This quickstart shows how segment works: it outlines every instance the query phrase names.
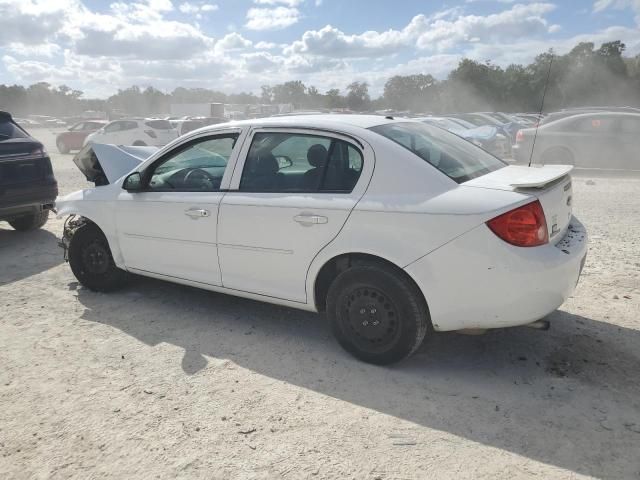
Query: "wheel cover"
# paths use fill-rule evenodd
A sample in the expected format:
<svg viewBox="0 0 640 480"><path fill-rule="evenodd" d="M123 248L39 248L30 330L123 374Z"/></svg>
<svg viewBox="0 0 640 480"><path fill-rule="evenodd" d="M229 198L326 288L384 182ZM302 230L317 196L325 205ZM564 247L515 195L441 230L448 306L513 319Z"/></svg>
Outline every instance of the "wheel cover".
<svg viewBox="0 0 640 480"><path fill-rule="evenodd" d="M345 331L357 347L365 351L374 353L386 350L396 342L400 334L400 320L399 311L391 300L380 290L367 286L361 286L350 291L345 297L343 307L343 323Z"/></svg>
<svg viewBox="0 0 640 480"><path fill-rule="evenodd" d="M109 253L105 246L99 241L93 241L84 248L82 252L82 263L84 268L87 273L101 275L99 274L104 274L108 271L110 264Z"/></svg>

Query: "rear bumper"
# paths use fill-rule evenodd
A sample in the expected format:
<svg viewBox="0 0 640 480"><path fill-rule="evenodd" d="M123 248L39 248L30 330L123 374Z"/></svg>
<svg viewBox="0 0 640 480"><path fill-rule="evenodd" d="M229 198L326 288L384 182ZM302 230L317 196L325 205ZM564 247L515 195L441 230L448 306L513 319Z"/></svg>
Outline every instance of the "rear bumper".
<svg viewBox="0 0 640 480"><path fill-rule="evenodd" d="M0 187L0 220L11 220L25 215L36 214L45 209L52 209L58 193L57 182L42 185L33 185L17 191L13 190L11 195L2 194L2 187Z"/></svg>
<svg viewBox="0 0 640 480"><path fill-rule="evenodd" d="M472 328L497 328L522 325L538 320L557 309L574 291L586 257L588 240L584 226L574 217L566 234L558 243L532 248L523 248L512 246L498 239L486 226L482 225L408 266L406 270L416 281L423 292L428 303L433 325L436 330L445 331Z"/></svg>

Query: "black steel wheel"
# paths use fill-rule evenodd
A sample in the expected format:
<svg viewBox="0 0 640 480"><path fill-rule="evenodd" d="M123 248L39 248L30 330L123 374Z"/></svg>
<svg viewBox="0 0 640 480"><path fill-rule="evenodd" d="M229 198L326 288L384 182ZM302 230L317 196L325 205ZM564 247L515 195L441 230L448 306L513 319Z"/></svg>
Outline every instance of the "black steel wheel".
<svg viewBox="0 0 640 480"><path fill-rule="evenodd" d="M366 362L383 365L397 362L413 354L421 344L430 324L428 309L421 293L406 275L399 271L382 265L356 265L339 274L330 287L327 299L327 312L334 334L341 345L356 357Z"/></svg>
<svg viewBox="0 0 640 480"><path fill-rule="evenodd" d="M121 287L125 283L127 276L126 272L118 268L115 264L106 238L100 229L93 223L86 223L76 230L71 238L68 251L69 261L72 271L80 283L91 290L105 292L111 291Z"/></svg>

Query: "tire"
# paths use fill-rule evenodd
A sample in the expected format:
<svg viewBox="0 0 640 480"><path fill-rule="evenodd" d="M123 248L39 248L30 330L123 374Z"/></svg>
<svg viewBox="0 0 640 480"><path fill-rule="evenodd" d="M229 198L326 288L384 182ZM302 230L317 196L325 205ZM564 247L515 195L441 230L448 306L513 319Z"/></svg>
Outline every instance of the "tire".
<svg viewBox="0 0 640 480"><path fill-rule="evenodd" d="M15 230L20 231L27 231L34 230L40 228L45 225L48 220L49 210L43 210L35 214L23 216L10 221L8 222Z"/></svg>
<svg viewBox="0 0 640 480"><path fill-rule="evenodd" d="M147 146L147 144L145 142L138 140L131 145L134 146Z"/></svg>
<svg viewBox="0 0 640 480"><path fill-rule="evenodd" d="M412 355L422 344L430 324L429 312L421 293L411 281L399 272L381 265L371 264L355 265L339 274L330 286L327 298L327 313L334 336L343 348L360 360L377 365L386 365L398 362Z"/></svg>
<svg viewBox="0 0 640 480"><path fill-rule="evenodd" d="M127 279L127 273L116 267L106 238L102 232L95 224L88 223L81 226L76 230L71 238L68 253L69 263L72 271L79 282L85 287L93 291L102 292L113 291L123 286Z"/></svg>
<svg viewBox="0 0 640 480"><path fill-rule="evenodd" d="M69 153L70 149L62 139L58 139L56 143L58 151L62 154L66 154Z"/></svg>
<svg viewBox="0 0 640 480"><path fill-rule="evenodd" d="M544 165L574 165L574 157L570 150L566 148L562 147L552 147L544 152L542 156L542 161Z"/></svg>

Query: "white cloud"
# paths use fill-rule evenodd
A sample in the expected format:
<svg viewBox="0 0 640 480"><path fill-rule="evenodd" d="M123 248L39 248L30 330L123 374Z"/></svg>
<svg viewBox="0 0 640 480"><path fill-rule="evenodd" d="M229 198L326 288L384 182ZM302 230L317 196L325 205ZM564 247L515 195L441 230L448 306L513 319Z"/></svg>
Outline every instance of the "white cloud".
<svg viewBox="0 0 640 480"><path fill-rule="evenodd" d="M300 40L294 42L286 49L286 53L292 53L350 58L373 57L393 54L403 49L418 47L423 50L451 51L473 43L510 41L544 34L550 31L557 31L557 26L550 27L543 15L554 10L554 5L547 3L534 3L526 5L518 4L500 13L485 16L469 15L461 15L461 10L457 8L444 10L430 16L416 15L402 30L372 31L349 35L330 25L318 30L305 32Z"/></svg>
<svg viewBox="0 0 640 480"><path fill-rule="evenodd" d="M220 40L216 43L215 47L222 51L239 50L246 49L252 46L252 42L246 39L241 35L237 33L233 32L226 35Z"/></svg>
<svg viewBox="0 0 640 480"><path fill-rule="evenodd" d="M247 19L246 28L253 30L276 30L285 28L298 22L300 18L300 11L296 8L292 8L279 6L275 8L250 8L247 13L246 17Z"/></svg>
<svg viewBox="0 0 640 480"><path fill-rule="evenodd" d="M217 4L196 4L188 1L180 4L179 8L180 12L188 15L191 14L196 15L199 19L202 15L202 13L213 12L218 10L219 8Z"/></svg>

